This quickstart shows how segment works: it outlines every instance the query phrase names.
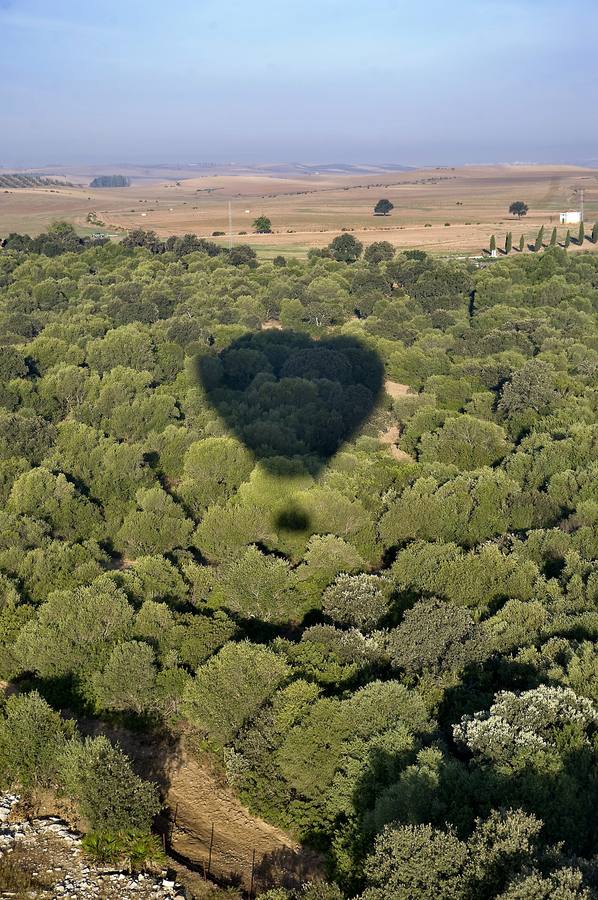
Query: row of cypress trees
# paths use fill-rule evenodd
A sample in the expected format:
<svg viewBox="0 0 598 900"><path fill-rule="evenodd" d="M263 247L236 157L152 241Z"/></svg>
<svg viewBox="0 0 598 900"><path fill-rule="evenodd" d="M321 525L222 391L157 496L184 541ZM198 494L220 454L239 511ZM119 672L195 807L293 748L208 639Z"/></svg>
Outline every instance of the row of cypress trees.
<svg viewBox="0 0 598 900"><path fill-rule="evenodd" d="M545 228L543 224L539 230L533 245L533 252L539 252L544 246L544 236ZM510 254L513 247L513 237L512 232L508 232L505 239L504 251L506 255ZM577 239L577 244L582 245L586 237L585 227L585 223L581 222L579 228ZM598 244L598 222L596 222L593 227L589 238L592 243ZM555 225L552 231L551 237L548 246L552 247L557 245L557 229ZM491 253L496 250L497 245L494 233L490 239L490 243L489 248ZM572 241L570 230L568 230L563 245L566 250ZM525 235L521 234L519 242L519 251L522 252L525 247Z"/></svg>

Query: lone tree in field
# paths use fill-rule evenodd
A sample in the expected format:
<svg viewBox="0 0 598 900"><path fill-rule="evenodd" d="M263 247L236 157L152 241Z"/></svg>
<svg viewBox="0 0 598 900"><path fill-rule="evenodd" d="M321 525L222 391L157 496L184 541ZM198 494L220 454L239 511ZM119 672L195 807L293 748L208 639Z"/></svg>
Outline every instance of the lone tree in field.
<svg viewBox="0 0 598 900"><path fill-rule="evenodd" d="M544 226L542 225L539 230L536 239L534 246L534 251L537 252L543 248Z"/></svg>
<svg viewBox="0 0 598 900"><path fill-rule="evenodd" d="M270 219L266 216L262 215L255 219L252 226L257 233L268 234L272 232L272 224Z"/></svg>
<svg viewBox="0 0 598 900"><path fill-rule="evenodd" d="M525 202L521 201L515 201L509 205L509 213L520 218L526 215L528 211L529 207Z"/></svg>
<svg viewBox="0 0 598 900"><path fill-rule="evenodd" d="M374 215L380 215L387 216L391 212L394 207L393 203L387 199L384 198L379 200L376 204L374 208Z"/></svg>
<svg viewBox="0 0 598 900"><path fill-rule="evenodd" d="M567 231L564 243L564 249L568 249L570 245L571 241L571 237L570 230L567 230Z"/></svg>
<svg viewBox="0 0 598 900"><path fill-rule="evenodd" d="M557 242L557 230L556 226L555 226L552 231L550 242L550 247L552 247L556 246Z"/></svg>
<svg viewBox="0 0 598 900"><path fill-rule="evenodd" d="M523 252L525 248L525 236L523 233L520 237L519 246L519 252Z"/></svg>
<svg viewBox="0 0 598 900"><path fill-rule="evenodd" d="M585 232L584 221L580 222L580 223L577 241L580 246L583 245L585 237Z"/></svg>
<svg viewBox="0 0 598 900"><path fill-rule="evenodd" d="M505 252L507 255L511 253L512 247L512 233L508 232L506 236L505 245Z"/></svg>
<svg viewBox="0 0 598 900"><path fill-rule="evenodd" d="M592 229L591 236L591 240L594 244L598 243L598 222L596 222L593 227Z"/></svg>

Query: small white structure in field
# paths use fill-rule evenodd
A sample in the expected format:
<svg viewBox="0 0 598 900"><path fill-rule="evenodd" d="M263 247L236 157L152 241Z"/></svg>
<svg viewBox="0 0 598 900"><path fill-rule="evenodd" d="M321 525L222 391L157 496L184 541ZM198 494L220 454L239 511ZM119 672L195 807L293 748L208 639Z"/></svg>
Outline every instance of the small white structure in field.
<svg viewBox="0 0 598 900"><path fill-rule="evenodd" d="M571 210L560 213L560 224L580 224L582 220L581 213L579 210Z"/></svg>

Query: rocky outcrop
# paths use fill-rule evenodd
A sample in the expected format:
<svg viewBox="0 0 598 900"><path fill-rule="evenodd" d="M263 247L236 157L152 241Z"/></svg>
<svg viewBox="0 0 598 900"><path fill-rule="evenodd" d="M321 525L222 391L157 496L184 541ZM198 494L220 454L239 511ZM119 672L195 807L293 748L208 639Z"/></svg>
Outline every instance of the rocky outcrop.
<svg viewBox="0 0 598 900"><path fill-rule="evenodd" d="M19 798L14 795L5 795L0 798L0 893L4 897L67 898L79 900L91 900L100 897L109 900L163 900L170 897L183 899L186 895L182 887L169 879L146 874L132 875L93 865L83 855L81 847L81 835L71 830L67 823L55 817L19 821L17 811Z"/></svg>

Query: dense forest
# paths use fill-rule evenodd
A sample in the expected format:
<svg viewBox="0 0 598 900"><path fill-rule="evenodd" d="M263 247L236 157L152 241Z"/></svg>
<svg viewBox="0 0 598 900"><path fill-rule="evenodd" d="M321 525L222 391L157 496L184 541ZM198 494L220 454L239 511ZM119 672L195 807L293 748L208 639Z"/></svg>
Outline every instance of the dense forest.
<svg viewBox="0 0 598 900"><path fill-rule="evenodd" d="M0 788L51 789L75 802L96 843L143 837L161 805L155 786L135 775L125 754L105 738L80 735L73 718L96 717L142 729L187 729L198 753L213 754L248 807L324 854L329 882L262 894L270 900L427 900L518 900L591 898L598 890L598 257L551 248L541 255L519 255L478 268L374 243L365 253L348 234L306 260L258 261L248 247L226 251L190 236L165 241L141 231L120 243L83 245L63 226L53 229L51 255L12 235L0 256L0 678L18 688L2 705L0 724ZM380 436L396 433L394 455Z"/></svg>

